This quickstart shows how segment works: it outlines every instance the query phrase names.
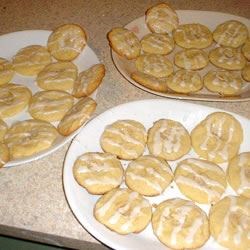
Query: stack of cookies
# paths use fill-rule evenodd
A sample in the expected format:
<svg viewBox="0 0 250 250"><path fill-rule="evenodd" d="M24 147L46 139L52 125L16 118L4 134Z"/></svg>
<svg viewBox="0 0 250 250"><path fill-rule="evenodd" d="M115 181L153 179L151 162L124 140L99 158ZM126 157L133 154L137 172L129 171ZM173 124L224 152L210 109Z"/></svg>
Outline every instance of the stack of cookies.
<svg viewBox="0 0 250 250"><path fill-rule="evenodd" d="M88 120L95 110L96 102L89 96L95 91L102 81L105 74L105 68L103 64L96 64L78 74L78 68L73 62L83 51L87 43L87 37L85 31L79 26L75 24L65 24L55 29L48 38L46 47L39 45L31 45L20 49L10 61L0 57L0 167L10 160L19 159L33 155L47 149L57 142L59 136L68 136L79 128ZM32 77L39 90L33 94L30 89L18 82L12 83L11 81L15 73L25 77ZM9 119L23 112L27 112L32 119L22 121L18 121L13 124ZM9 128L7 123L12 124Z"/></svg>

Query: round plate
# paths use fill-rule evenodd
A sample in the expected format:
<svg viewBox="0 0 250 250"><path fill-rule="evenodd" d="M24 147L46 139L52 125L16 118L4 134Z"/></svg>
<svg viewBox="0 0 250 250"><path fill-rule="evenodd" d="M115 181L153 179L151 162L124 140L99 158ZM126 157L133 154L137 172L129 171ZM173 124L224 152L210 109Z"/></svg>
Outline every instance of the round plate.
<svg viewBox="0 0 250 250"><path fill-rule="evenodd" d="M46 46L48 38L51 32L46 30L28 30L5 34L0 37L0 57L6 58L10 60L16 54L18 50L26 46L31 45L41 45ZM6 167L22 164L36 160L48 155L55 151L61 147L66 143L72 139L80 130L79 128L78 130L69 135L65 137L61 136L57 139L53 146L39 153L35 154L31 156L8 162L5 166ZM90 67L91 65L99 63L99 61L96 55L90 47L86 46L80 55L73 61L77 66L79 72ZM15 74L14 78L10 81L17 84L21 84L28 87L32 92L33 94L37 92L42 90L36 85L35 81L35 77L27 77L17 74ZM20 121L32 118L29 114L27 109L15 116L4 120L9 126L17 121ZM94 93L93 99L97 93ZM55 125L59 124L57 123L52 123Z"/></svg>
<svg viewBox="0 0 250 250"><path fill-rule="evenodd" d="M216 93L210 92L204 88L198 92L194 93L190 93L189 95L167 92L169 93L163 93L151 90L143 86L135 81L130 77L131 73L135 71L135 65L134 60L128 60L120 56L112 50L111 51L113 61L119 72L130 82L136 86L146 91L159 96L171 98L182 99L194 100L207 101L227 101L225 102L245 101L250 100L250 83L244 83L242 92L240 96L230 97L223 97ZM185 10L176 10L179 18L180 24L191 23L200 23L207 26L212 32L215 29L217 25L224 22L228 20L237 20L243 23L248 27L250 26L250 22L249 19L224 13L216 12L205 11ZM126 25L125 28L132 30L136 34L139 39L150 32L146 25L145 20L145 16L142 16ZM210 70L216 68L210 64L202 70L198 71L203 76ZM173 55L182 48L176 46L173 52L169 54L169 58L173 63ZM209 50L216 45L214 44L204 51ZM179 69L175 66L174 66L175 70Z"/></svg>
<svg viewBox="0 0 250 250"><path fill-rule="evenodd" d="M133 119L139 121L148 129L152 126L154 121L164 118L176 120L180 122L186 127L189 132L203 119L210 113L221 110L199 105L191 104L179 101L162 99L145 100L127 103L108 110L90 121L86 125L76 137L73 141L67 153L64 165L63 178L64 188L67 200L75 216L86 230L100 241L112 248L121 250L134 249L141 249L143 245L143 250L167 250L166 246L159 242L154 235L150 223L145 230L137 234L131 234L123 236L111 231L101 224L94 218L93 213L94 204L100 196L90 194L75 181L72 170L73 165L78 156L86 152L102 152L99 142L101 134L106 126L120 119ZM147 198L152 203L157 204L166 199L176 197L185 198L179 191L176 185L173 182L165 191L164 193L159 196ZM240 151L250 151L250 141L246 139L250 137L250 121L247 119L235 114L234 115L240 122L244 131L244 141L241 146ZM222 249L211 237L210 240L206 243L202 249L210 250L213 249ZM188 157L198 157L192 150L188 155L176 161L169 162L173 172L177 162ZM224 195L231 194L236 194L229 186ZM209 205L200 205L207 213L209 209ZM122 161L125 169L129 161ZM226 165L220 164L225 169ZM125 187L124 182L121 187Z"/></svg>

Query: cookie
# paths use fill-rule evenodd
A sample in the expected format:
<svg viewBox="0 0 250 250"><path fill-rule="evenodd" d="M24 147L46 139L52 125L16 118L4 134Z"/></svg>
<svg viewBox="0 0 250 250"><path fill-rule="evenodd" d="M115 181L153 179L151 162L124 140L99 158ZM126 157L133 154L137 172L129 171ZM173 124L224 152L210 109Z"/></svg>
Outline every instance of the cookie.
<svg viewBox="0 0 250 250"><path fill-rule="evenodd" d="M99 198L95 205L94 210L94 215L97 220L111 230L120 234L125 235L131 233L138 233L142 231L149 224L151 217L152 211L150 203L142 196L136 192L123 188L125 189L114 189L105 194Z"/></svg>
<svg viewBox="0 0 250 250"><path fill-rule="evenodd" d="M50 35L47 42L48 49L52 56L56 59L60 61L69 61L73 60L77 57L78 57L86 45L87 41L87 36L83 28L78 25L74 24L64 24L64 25L57 27Z"/></svg>
<svg viewBox="0 0 250 250"><path fill-rule="evenodd" d="M19 113L24 110L27 106L32 95L30 91L27 87L21 85L10 83L9 84L5 84L1 86L0 87L0 118L6 118L11 117Z"/></svg>
<svg viewBox="0 0 250 250"><path fill-rule="evenodd" d="M136 71L131 74L131 78L138 83L143 86L151 90L159 92L166 92L168 91L167 82L167 78L165 77L159 78L151 75L145 74L141 72Z"/></svg>
<svg viewBox="0 0 250 250"><path fill-rule="evenodd" d="M51 56L46 47L45 47L38 45L30 45L19 50L13 59L13 69L18 73L25 76L35 76L47 65L51 63Z"/></svg>
<svg viewBox="0 0 250 250"><path fill-rule="evenodd" d="M178 27L179 21L177 14L168 4L164 3L160 3L153 6L146 11L145 16L145 21L147 26L150 30L151 32L156 33L169 33L169 35L172 31Z"/></svg>
<svg viewBox="0 0 250 250"><path fill-rule="evenodd" d="M182 161L177 164L174 175L174 179L180 191L187 197L192 200L196 202L205 204L214 203L218 201L225 190L227 186L226 175L222 169L215 163L200 159L189 158Z"/></svg>
<svg viewBox="0 0 250 250"><path fill-rule="evenodd" d="M6 84L6 83L10 82L14 75L14 71L13 68L12 63L10 63L7 59L3 58L0 57L0 85Z"/></svg>
<svg viewBox="0 0 250 250"><path fill-rule="evenodd" d="M172 249L195 249L200 247L205 244L209 237L210 236L208 219L206 213L203 211L191 201L184 200L179 198L176 198L163 201L157 206L153 214L152 221L153 232L160 241L168 247Z"/></svg>
<svg viewBox="0 0 250 250"><path fill-rule="evenodd" d="M175 54L174 61L177 66L184 69L191 70L198 70L204 68L208 63L209 62L207 54L202 50L196 49L187 49L178 52Z"/></svg>
<svg viewBox="0 0 250 250"><path fill-rule="evenodd" d="M250 61L250 38L248 38L245 43L242 47L242 50L241 50L243 54L248 61Z"/></svg>
<svg viewBox="0 0 250 250"><path fill-rule="evenodd" d="M143 195L148 196L155 196L161 194L169 185L173 179L173 175L171 170L168 164L164 159L157 157L149 155L145 155L140 157L135 160L130 162L126 170L125 177L125 181L127 185L130 189L135 191Z"/></svg>
<svg viewBox="0 0 250 250"><path fill-rule="evenodd" d="M6 133L8 129L8 125L2 120L0 118L0 142L2 142Z"/></svg>
<svg viewBox="0 0 250 250"><path fill-rule="evenodd" d="M247 39L248 35L248 30L245 24L235 20L229 20L217 26L213 33L213 38L218 44L222 46L236 48L244 44Z"/></svg>
<svg viewBox="0 0 250 250"><path fill-rule="evenodd" d="M79 75L77 79L74 84L73 93L74 96L78 98L91 95L99 86L101 84L102 80L105 75L105 66L102 64L95 64L86 70L82 71Z"/></svg>
<svg viewBox="0 0 250 250"><path fill-rule="evenodd" d="M190 137L188 132L185 128L180 122L168 119L161 119L155 122L154 122L153 126L149 129L148 134L148 138L147 145L150 153L155 156L164 158L166 160L175 160L179 158L188 153L191 148L191 142Z"/></svg>
<svg viewBox="0 0 250 250"><path fill-rule="evenodd" d="M209 47L212 44L213 40L212 32L205 26L201 24L197 23L193 23L191 24L187 24L179 25L177 29L175 30L174 31L173 36L175 41L177 45L183 48L191 49L192 48L197 49L201 49Z"/></svg>
<svg viewBox="0 0 250 250"><path fill-rule="evenodd" d="M245 152L236 156L229 162L227 170L227 178L230 185L235 191L238 195L241 195L250 198L250 174L249 176L250 170L250 152Z"/></svg>
<svg viewBox="0 0 250 250"><path fill-rule="evenodd" d="M146 146L147 136L146 130L142 124L136 121L132 120L117 120L117 121L105 127L104 131L101 136L100 143L103 150L110 153L117 155L119 159L130 160L135 159L142 155Z"/></svg>
<svg viewBox="0 0 250 250"><path fill-rule="evenodd" d="M103 194L113 189L118 187L121 183L123 179L123 170L122 166L120 162L116 157L117 156L107 153L96 153L85 153L77 158L74 164L73 169L74 178L75 178L79 185L83 186L89 193L94 194Z"/></svg>
<svg viewBox="0 0 250 250"><path fill-rule="evenodd" d="M9 160L9 150L8 148L4 143L0 142L0 168L4 166Z"/></svg>
<svg viewBox="0 0 250 250"><path fill-rule="evenodd" d="M141 47L143 51L143 52L153 54L169 54L174 48L174 42L173 38L166 34L160 33L150 33L146 35L141 39Z"/></svg>
<svg viewBox="0 0 250 250"><path fill-rule="evenodd" d="M136 60L135 64L138 71L155 77L166 77L173 73L173 66L172 64L166 55L149 54L146 54L139 56Z"/></svg>
<svg viewBox="0 0 250 250"><path fill-rule="evenodd" d="M241 144L243 140L243 131L240 122L230 114L223 112L215 112L210 114L195 127L191 132L191 137L192 145L194 150L200 157L216 163L220 163L225 162L233 158L238 152Z"/></svg>
<svg viewBox="0 0 250 250"><path fill-rule="evenodd" d="M71 95L66 92L57 90L50 90L48 91L41 91L32 96L29 106L29 112L31 116L35 119L37 119L52 122L61 120L68 111L72 107L74 103L74 99Z"/></svg>
<svg viewBox="0 0 250 250"><path fill-rule="evenodd" d="M227 196L211 207L209 214L210 228L211 236L221 245L229 249L240 250L245 250L249 249L250 243L249 233L250 231L250 220L249 222L250 214L250 204L249 199L244 197L234 196Z"/></svg>
<svg viewBox="0 0 250 250"><path fill-rule="evenodd" d="M141 49L141 45L139 40L135 34L131 31L125 28L121 27L116 27L118 28L114 28L108 33L108 37L109 43L112 49L118 54L123 57L124 57L129 60L137 58L140 54Z"/></svg>
<svg viewBox="0 0 250 250"><path fill-rule="evenodd" d="M239 70L243 69L246 63L246 59L245 58L242 54L239 49L231 48L219 47L210 51L209 55L209 59L211 63L215 65L217 67L228 70Z"/></svg>
<svg viewBox="0 0 250 250"><path fill-rule="evenodd" d="M84 98L82 98L75 104L73 106L65 115L58 125L58 130L61 135L67 136L69 135L81 127L84 123L88 121L91 116L94 112L96 108L96 103L92 98L88 97Z"/></svg>
<svg viewBox="0 0 250 250"><path fill-rule="evenodd" d="M209 91L217 93L223 96L233 96L241 94L242 86L243 82L240 76L237 72L232 71L220 70L211 70L203 77L204 85Z"/></svg>
<svg viewBox="0 0 250 250"><path fill-rule="evenodd" d="M38 75L36 81L38 86L43 89L46 90L60 90L65 91L70 90L74 87L73 86L78 74L78 70L76 66L71 62L55 62L46 66Z"/></svg>
<svg viewBox="0 0 250 250"><path fill-rule="evenodd" d="M58 136L57 130L54 126L47 122L39 120L29 119L31 120L26 120L17 122L11 126L5 135L5 139L4 140L8 147L9 147L11 159L19 159L25 157L30 156L45 150L52 146Z"/></svg>
<svg viewBox="0 0 250 250"><path fill-rule="evenodd" d="M181 70L183 69L176 71L175 73L167 78L167 87L175 92L180 93L186 94L196 92L200 90L203 86L203 82L202 82L200 74L198 72L187 70Z"/></svg>
<svg viewBox="0 0 250 250"><path fill-rule="evenodd" d="M248 64L242 69L241 73L242 77L245 81L250 82L250 64Z"/></svg>

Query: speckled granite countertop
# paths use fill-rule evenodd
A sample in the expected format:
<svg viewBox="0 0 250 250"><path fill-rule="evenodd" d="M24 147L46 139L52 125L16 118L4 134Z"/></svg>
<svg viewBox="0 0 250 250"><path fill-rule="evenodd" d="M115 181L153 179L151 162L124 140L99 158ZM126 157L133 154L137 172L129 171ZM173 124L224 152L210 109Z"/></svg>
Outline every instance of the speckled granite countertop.
<svg viewBox="0 0 250 250"><path fill-rule="evenodd" d="M68 205L63 191L62 174L64 157L69 145L69 143L58 151L43 159L16 167L0 169L0 234L8 235L67 247L83 249L107 249L102 245L87 232L83 228L75 218ZM125 1L117 0L93 0L89 1L83 0L0 0L0 35L14 31L34 29L52 29L64 23L78 23L86 29L89 37L89 45L95 52L99 58L106 66L106 76L99 90L97 97L98 106L97 113L100 113L109 108L122 103L134 100L154 98L159 98L143 91L128 83L117 71L111 60L110 51L106 38L106 34L113 26L121 26L144 14L144 10L160 1L140 0L129 0ZM225 1L209 0L194 1L190 0L169 1L175 9L185 9L218 11L248 17L250 12L250 3L246 0L229 0ZM232 111L250 118L250 102L231 103L193 102Z"/></svg>

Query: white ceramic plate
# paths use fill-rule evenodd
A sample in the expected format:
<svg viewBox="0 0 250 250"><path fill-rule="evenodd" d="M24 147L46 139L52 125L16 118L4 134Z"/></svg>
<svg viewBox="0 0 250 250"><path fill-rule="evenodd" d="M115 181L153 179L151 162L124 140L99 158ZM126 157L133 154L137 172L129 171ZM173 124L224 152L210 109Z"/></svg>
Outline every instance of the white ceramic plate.
<svg viewBox="0 0 250 250"><path fill-rule="evenodd" d="M113 61L119 72L130 82L136 86L144 90L153 94L161 96L170 98L183 99L195 100L208 101L232 101L245 101L250 100L250 83L244 83L242 92L240 96L232 97L223 97L216 93L210 92L204 88L198 92L187 95L170 92L168 93L162 93L155 91L149 89L143 86L136 82L130 77L131 73L135 71L135 65L134 60L127 60L123 58L111 50ZM250 20L245 18L224 13L216 12L205 11L187 10L178 10L177 13L179 18L180 24L191 23L200 23L206 25L212 32L216 27L217 25L224 22L228 20L237 20L243 23L248 27L250 27ZM145 21L145 17L143 16L139 18L134 20L124 27L133 31L137 36L140 39L145 35L150 32L147 27ZM202 76L206 74L210 70L215 67L210 64L202 70L199 71ZM173 62L173 56L176 52L180 50L176 45L174 51L169 55L169 59ZM208 51L216 45L214 44L205 50ZM179 69L175 66L174 66L175 70Z"/></svg>
<svg viewBox="0 0 250 250"><path fill-rule="evenodd" d="M26 31L21 31L7 34L0 36L0 56L5 58L10 59L16 54L18 50L26 46L31 45L41 45L46 46L48 37L52 31L42 30L24 30ZM81 129L79 129L67 137L60 136L57 140L53 146L46 150L34 155L17 160L10 161L4 166L7 167L22 164L36 160L41 158L50 154L61 147L66 143L72 139ZM77 66L79 72L89 67L94 64L99 63L99 61L92 49L86 46L81 54L73 61ZM11 82L24 85L28 87L32 92L33 94L39 91L43 91L35 84L35 77L27 77L16 74L15 75ZM9 126L17 121L27 120L31 118L26 109L23 112L15 116L4 120ZM95 98L96 93L91 97ZM55 125L57 123L52 123Z"/></svg>
<svg viewBox="0 0 250 250"><path fill-rule="evenodd" d="M113 108L96 117L87 124L76 137L73 141L66 156L63 174L63 180L66 197L71 208L76 217L86 230L100 241L112 248L122 250L134 249L155 250L165 250L167 249L154 235L150 224L145 230L138 234L132 234L124 236L115 233L111 231L94 219L93 208L96 201L100 196L94 195L90 195L85 189L78 185L73 176L72 169L74 163L78 156L86 152L102 152L99 142L100 137L106 125L110 124L119 119L133 119L142 123L147 129L151 127L154 121L162 118L166 118L176 120L180 122L186 127L189 132L203 119L209 114L220 110L199 105L191 104L179 101L160 99L161 100L145 100L127 103ZM173 182L165 191L162 195L156 197L148 198L151 203L158 203L166 199L176 197L185 198L178 190L176 185ZM234 115L240 122L244 131L244 141L241 146L240 151L250 151L250 141L246 138L250 138L250 121L247 119L235 114ZM215 249L217 250L222 249L211 237L202 249L210 250ZM189 157L198 157L192 150L190 153L181 159ZM229 194L235 194L233 190L228 187L224 195ZM174 171L177 161L168 163ZM209 206L207 205L200 206L208 213ZM121 161L125 169L127 165L128 161ZM220 165L225 169L225 164ZM126 187L123 182L122 186Z"/></svg>

